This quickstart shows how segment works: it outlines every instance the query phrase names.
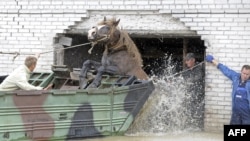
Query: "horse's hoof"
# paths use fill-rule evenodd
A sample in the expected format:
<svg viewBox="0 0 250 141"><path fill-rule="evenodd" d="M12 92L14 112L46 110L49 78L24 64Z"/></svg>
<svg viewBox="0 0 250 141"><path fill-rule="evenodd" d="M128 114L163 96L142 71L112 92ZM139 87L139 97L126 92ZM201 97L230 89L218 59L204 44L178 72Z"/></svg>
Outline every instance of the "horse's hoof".
<svg viewBox="0 0 250 141"><path fill-rule="evenodd" d="M80 89L85 89L87 87L88 83L87 79L83 78L85 79L80 79Z"/></svg>
<svg viewBox="0 0 250 141"><path fill-rule="evenodd" d="M85 89L87 87L87 83L85 83L81 85L80 88L81 89Z"/></svg>
<svg viewBox="0 0 250 141"><path fill-rule="evenodd" d="M88 88L97 88L98 86L94 83L93 83L89 85Z"/></svg>

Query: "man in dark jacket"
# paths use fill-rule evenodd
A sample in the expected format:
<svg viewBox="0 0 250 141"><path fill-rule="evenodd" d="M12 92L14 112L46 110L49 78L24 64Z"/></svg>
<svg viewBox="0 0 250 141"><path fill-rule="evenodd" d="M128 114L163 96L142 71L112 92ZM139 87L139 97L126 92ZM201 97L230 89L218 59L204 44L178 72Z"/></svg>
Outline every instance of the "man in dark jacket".
<svg viewBox="0 0 250 141"><path fill-rule="evenodd" d="M186 122L186 126L187 128L200 129L202 130L204 126L204 68L203 63L198 64L196 61L196 57L195 57L194 53L187 53L185 60L186 67L183 72L182 75L187 85L187 89L185 103L187 119Z"/></svg>
<svg viewBox="0 0 250 141"><path fill-rule="evenodd" d="M232 94L231 92L232 100L232 113L230 123L232 125L250 125L250 65L243 65L241 69L241 73L237 73L236 71L232 70L231 69L215 60L213 56L211 55L207 55L206 57L206 61L212 63L227 77L232 81Z"/></svg>

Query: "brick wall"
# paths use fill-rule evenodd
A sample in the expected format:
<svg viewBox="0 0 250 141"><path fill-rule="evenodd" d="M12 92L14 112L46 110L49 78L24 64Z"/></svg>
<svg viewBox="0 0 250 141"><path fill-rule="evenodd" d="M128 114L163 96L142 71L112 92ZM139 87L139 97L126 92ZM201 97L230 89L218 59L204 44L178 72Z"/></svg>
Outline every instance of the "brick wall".
<svg viewBox="0 0 250 141"><path fill-rule="evenodd" d="M207 49L207 54L213 54L216 59L234 69L238 72L243 64L249 64L250 60L249 56L250 52L250 0L222 0L218 1L196 0L156 0L152 1L146 0L92 0L90 1L82 0L0 0L0 52L17 52L22 53L13 62L13 55L5 54L0 54L0 75L7 74L23 62L26 54L49 51L53 51L53 40L57 33L64 33L66 29L77 24L78 22L95 15L101 14L104 12L114 14L119 11L129 15L131 11L145 15L148 13L155 16L171 14L175 18L181 21L186 27L200 35L205 42ZM216 68L209 64L206 64L206 106L205 131L223 131L223 125L228 124L231 111L231 82L219 72ZM53 63L53 52L42 54L37 67L38 71L50 71L50 67Z"/></svg>

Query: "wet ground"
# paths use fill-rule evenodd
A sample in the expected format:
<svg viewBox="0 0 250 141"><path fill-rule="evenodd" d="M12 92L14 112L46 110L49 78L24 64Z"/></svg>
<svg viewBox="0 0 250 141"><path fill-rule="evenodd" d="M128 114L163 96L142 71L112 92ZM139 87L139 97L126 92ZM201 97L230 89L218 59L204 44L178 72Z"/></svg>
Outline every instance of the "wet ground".
<svg viewBox="0 0 250 141"><path fill-rule="evenodd" d="M193 133L187 133L177 134L159 135L156 134L152 135L143 135L125 136L111 136L100 138L92 138L81 140L82 141L223 141L223 135L222 133L218 133L200 132L197 132Z"/></svg>

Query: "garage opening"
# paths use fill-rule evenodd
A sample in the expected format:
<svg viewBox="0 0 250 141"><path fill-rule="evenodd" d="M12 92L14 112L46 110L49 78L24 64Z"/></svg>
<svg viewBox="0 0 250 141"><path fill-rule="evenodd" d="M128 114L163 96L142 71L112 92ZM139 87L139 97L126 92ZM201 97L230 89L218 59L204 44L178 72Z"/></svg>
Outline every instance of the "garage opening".
<svg viewBox="0 0 250 141"><path fill-rule="evenodd" d="M132 39L135 43L140 51L142 55L144 68L145 72L150 76L152 75L161 76L164 72L164 68L168 66L166 66L166 60L171 56L171 63L175 66L173 69L174 73L181 72L185 66L183 58L187 53L192 52L196 55L197 62L202 62L204 59L205 50L204 41L199 38L201 37L167 37L163 38L155 37L144 37L146 36L141 37L137 36L135 37L131 36ZM100 61L103 53L104 47L96 45L92 51L89 55L88 51L92 46L89 44L66 50L64 50L64 57L60 58L56 57L54 64L59 65L66 65L71 71L74 68L81 68L84 61L89 59L97 61ZM88 43L87 36L80 34L65 34L58 38L55 43L58 43L62 36L71 39L71 45L63 45L63 48L68 48L69 46L73 46L81 44Z"/></svg>
<svg viewBox="0 0 250 141"><path fill-rule="evenodd" d="M192 52L197 55L197 59L195 59L199 62L203 61L204 55L205 50L204 43L200 38L151 38L144 38L136 37L138 38L133 38L133 39L141 52L143 59L145 68L144 68L148 75L155 75L159 76L163 74L164 68L165 68L167 64L166 59L170 59L168 58L171 57L171 65L175 66L175 68L173 68L173 73L175 73L179 72L183 70L185 64L183 59L187 53Z"/></svg>

